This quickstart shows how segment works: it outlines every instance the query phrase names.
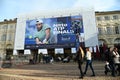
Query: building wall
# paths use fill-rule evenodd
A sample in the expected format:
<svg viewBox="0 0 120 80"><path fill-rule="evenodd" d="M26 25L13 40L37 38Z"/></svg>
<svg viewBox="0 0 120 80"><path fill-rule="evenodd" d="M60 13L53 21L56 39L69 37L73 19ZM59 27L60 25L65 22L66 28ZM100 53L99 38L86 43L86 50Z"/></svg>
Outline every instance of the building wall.
<svg viewBox="0 0 120 80"><path fill-rule="evenodd" d="M14 43L15 35L16 27L16 23L17 19L11 20L6 20L6 19L2 22L0 22L0 54L6 55L6 51L9 50L13 50L14 48Z"/></svg>
<svg viewBox="0 0 120 80"><path fill-rule="evenodd" d="M103 44L104 43L108 45L109 46L114 46L116 44L120 44L120 11L111 11L109 12L95 12L96 20L96 27L98 27L98 33L99 45ZM14 49L14 45L15 37L16 27L17 19L13 19L15 20L5 20L2 22L0 22L0 54L5 54L7 49Z"/></svg>
<svg viewBox="0 0 120 80"><path fill-rule="evenodd" d="M100 45L104 43L108 45L108 47L113 46L116 44L120 44L120 11L112 11L108 12L98 12L94 13L96 14L96 25L98 28L98 33L99 45Z"/></svg>

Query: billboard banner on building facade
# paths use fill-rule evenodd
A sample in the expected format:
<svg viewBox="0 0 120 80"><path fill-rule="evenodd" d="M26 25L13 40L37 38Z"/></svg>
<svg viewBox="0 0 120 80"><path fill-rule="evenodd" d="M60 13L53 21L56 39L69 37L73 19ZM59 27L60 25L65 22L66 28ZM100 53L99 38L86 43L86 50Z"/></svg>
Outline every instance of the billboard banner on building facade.
<svg viewBox="0 0 120 80"><path fill-rule="evenodd" d="M67 47L74 47L76 43L76 34L82 34L83 36L84 32L82 16L81 15L77 15L75 16L68 16L64 17L48 18L44 18L29 20L26 21L25 38L25 48L29 49L38 48L36 49L43 48L57 48L58 46L58 48L62 47L60 48ZM81 38L80 36L79 42L81 42ZM84 38L84 36L81 37Z"/></svg>

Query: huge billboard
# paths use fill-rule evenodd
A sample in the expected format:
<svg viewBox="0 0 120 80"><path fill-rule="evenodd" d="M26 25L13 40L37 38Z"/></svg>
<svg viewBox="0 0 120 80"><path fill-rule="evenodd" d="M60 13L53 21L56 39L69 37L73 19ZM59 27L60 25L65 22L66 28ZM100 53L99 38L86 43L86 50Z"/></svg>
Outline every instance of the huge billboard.
<svg viewBox="0 0 120 80"><path fill-rule="evenodd" d="M77 15L73 16L68 16L62 17L46 18L41 18L29 20L26 20L25 38L24 43L26 49L31 49L36 48L34 49L45 48L58 48L56 47L60 48L61 46L61 48L68 47L75 47L76 41L76 37L77 39L76 35L82 35L80 36L79 37L79 41L80 43L82 38L83 39L84 39L84 27L83 22L82 15ZM85 40L82 40L83 43L84 41Z"/></svg>

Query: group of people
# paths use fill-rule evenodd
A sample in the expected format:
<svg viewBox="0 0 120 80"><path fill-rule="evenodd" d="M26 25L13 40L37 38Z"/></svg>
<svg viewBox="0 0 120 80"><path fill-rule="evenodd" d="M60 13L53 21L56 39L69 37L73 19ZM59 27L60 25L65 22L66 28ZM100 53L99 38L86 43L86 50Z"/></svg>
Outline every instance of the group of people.
<svg viewBox="0 0 120 80"><path fill-rule="evenodd" d="M114 77L118 74L119 77L120 75L120 53L119 55L118 50L115 46L114 48L110 48L106 51L105 56L106 54L106 58L105 72L106 76L108 72L110 72L112 73L110 74ZM92 54L90 50L89 51L89 47L86 48L86 55L85 55L83 50L80 46L77 52L76 59L78 63L78 67L80 71L80 75L81 73L80 78L82 78L86 75L88 68L89 65L90 67L90 68L92 71L92 75L90 75L94 77L95 75L94 69L92 65ZM84 59L85 57L86 59L86 66L84 71L83 72L82 66ZM109 69L106 68L107 66L106 65L109 65L110 69L111 70L109 71Z"/></svg>
<svg viewBox="0 0 120 80"><path fill-rule="evenodd" d="M86 75L88 68L89 65L92 71L92 75L90 75L94 77L95 75L95 74L92 64L92 54L89 49L89 47L86 48L86 64L85 71L83 73L82 69L83 71L82 66L84 58L84 54L85 55L83 50L80 46L77 52L76 59L78 63L78 67L80 71L81 75L80 74L80 78L82 78Z"/></svg>
<svg viewBox="0 0 120 80"><path fill-rule="evenodd" d="M53 61L54 61L52 56L48 55L43 55L42 59L43 61L43 63L52 63L53 65Z"/></svg>
<svg viewBox="0 0 120 80"><path fill-rule="evenodd" d="M115 46L114 48L108 48L105 54L106 63L105 70L105 72L106 76L108 72L111 72L111 74L114 78L115 77L117 73L120 77L120 53L119 55L118 50ZM108 68L109 68L109 69L108 70Z"/></svg>

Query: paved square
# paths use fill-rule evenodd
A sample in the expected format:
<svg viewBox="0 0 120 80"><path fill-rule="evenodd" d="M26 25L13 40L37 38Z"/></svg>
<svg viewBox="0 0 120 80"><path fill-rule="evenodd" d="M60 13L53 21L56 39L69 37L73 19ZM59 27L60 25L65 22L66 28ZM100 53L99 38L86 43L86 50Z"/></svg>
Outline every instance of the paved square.
<svg viewBox="0 0 120 80"><path fill-rule="evenodd" d="M57 62L59 63L56 62L52 64L47 63L49 64L38 63L40 64L28 65L29 64L24 65L14 66L11 68L5 68L1 70L0 71L0 80L79 80L79 73L80 75L79 71L78 66L76 62L65 63ZM107 77L104 73L104 65L105 65L104 61L93 61L93 65L96 75L95 77L90 77L90 76L92 73L90 69L91 68L89 68L87 73L85 77L84 76L84 80L120 80L120 76L112 77L110 73L108 73ZM85 68L85 61L83 65L82 68L83 66L83 72Z"/></svg>

